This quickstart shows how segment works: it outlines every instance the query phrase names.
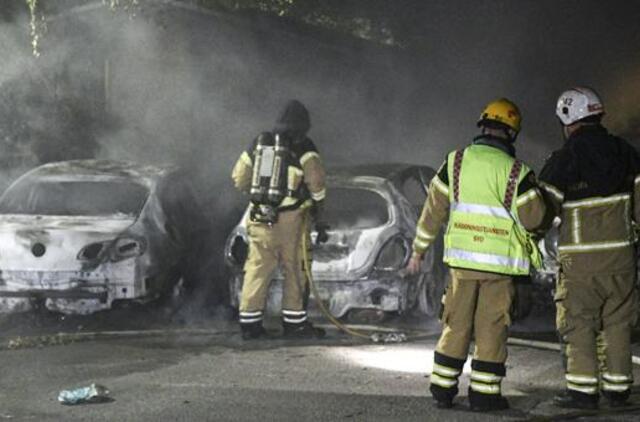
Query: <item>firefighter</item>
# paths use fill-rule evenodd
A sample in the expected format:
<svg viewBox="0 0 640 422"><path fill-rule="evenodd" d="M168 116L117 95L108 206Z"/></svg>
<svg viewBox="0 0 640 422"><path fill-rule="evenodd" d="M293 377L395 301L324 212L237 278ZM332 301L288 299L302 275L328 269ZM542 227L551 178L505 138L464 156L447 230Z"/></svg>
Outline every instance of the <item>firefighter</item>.
<svg viewBox="0 0 640 422"><path fill-rule="evenodd" d="M417 226L412 255L406 271L413 274L419 271L424 254L436 237L442 224L448 219L445 235L444 260L450 268L451 279L443 298L442 331L434 356L434 365L430 380L430 390L439 408L450 408L458 390L458 380L467 356L471 338L475 338L470 385L468 393L470 408L475 411L505 410L510 406L501 393L501 382L506 373L505 363L507 356L506 344L516 289L530 290L529 274L532 264L540 265L539 253L529 234L541 225L545 217L546 207L532 170L515 156L514 142L521 127L521 116L517 106L507 99L499 99L488 104L477 123L481 132L467 148L451 152L430 184L428 196Z"/></svg>
<svg viewBox="0 0 640 422"><path fill-rule="evenodd" d="M554 397L554 402L561 407L594 409L598 407L599 389L612 406L625 405L633 382L630 343L631 329L636 320L638 305L635 286L636 272L635 232L633 228L640 216L640 196L636 193L640 182L640 160L635 150L625 141L608 133L601 123L605 111L602 101L591 88L572 88L559 97L556 110L566 143L547 160L540 176L541 186L555 215L561 219L558 247L560 266L555 297L557 310L556 321L559 334L566 345L566 391ZM597 340L600 335L604 352L604 371L599 370Z"/></svg>
<svg viewBox="0 0 640 422"><path fill-rule="evenodd" d="M308 111L300 101L292 100L287 103L277 121L273 131L261 133L241 156L235 165L232 175L236 188L250 195L251 202L247 225L249 241L249 253L244 269L245 273L239 308L239 320L243 339L255 339L267 336L263 324L263 315L269 286L274 270L280 265L284 278L282 305L282 319L284 336L296 338L319 338L324 336L324 330L315 327L308 321L306 307L308 291L307 281L303 273L302 236L308 236L307 214L313 215L318 234L317 242L327 241L326 226L322 221L322 208L326 193L324 168L317 149L307 134L311 126Z"/></svg>

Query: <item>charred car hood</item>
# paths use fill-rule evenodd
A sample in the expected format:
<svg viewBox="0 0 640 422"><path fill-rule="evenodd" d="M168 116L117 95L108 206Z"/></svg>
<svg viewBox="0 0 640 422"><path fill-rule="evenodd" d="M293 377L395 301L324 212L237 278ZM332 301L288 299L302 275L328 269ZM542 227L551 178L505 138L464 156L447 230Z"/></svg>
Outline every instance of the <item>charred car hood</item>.
<svg viewBox="0 0 640 422"><path fill-rule="evenodd" d="M61 271L76 270L81 266L77 256L83 248L93 243L112 240L123 231L130 227L135 221L135 217L126 215L102 216L97 217L20 215L0 215L0 270L45 271Z"/></svg>

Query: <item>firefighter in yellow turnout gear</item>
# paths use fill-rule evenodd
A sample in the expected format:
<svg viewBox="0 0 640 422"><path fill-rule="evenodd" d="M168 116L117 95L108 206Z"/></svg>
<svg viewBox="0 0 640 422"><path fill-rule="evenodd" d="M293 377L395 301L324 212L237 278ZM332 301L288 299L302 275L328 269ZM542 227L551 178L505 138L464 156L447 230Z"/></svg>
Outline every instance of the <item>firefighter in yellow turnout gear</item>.
<svg viewBox="0 0 640 422"><path fill-rule="evenodd" d="M303 273L302 236L309 236L305 215L311 212L315 218L319 241L326 241L326 225L321 222L322 205L326 195L325 172L316 147L306 135L311 125L308 111L300 102L293 100L287 104L277 122L274 131L260 134L248 150L242 153L233 170L232 175L236 188L250 195L251 202L249 219L246 223L249 240L249 254L244 268L245 272L239 310L239 318L243 339L253 339L263 337L266 333L262 323L268 290L274 272L280 263L284 278L282 305L282 320L285 337L324 337L324 331L312 325L307 319L306 300L308 293L307 279Z"/></svg>
<svg viewBox="0 0 640 422"><path fill-rule="evenodd" d="M541 186L546 193L552 210L562 219L558 245L560 270L556 292L557 328L566 346L566 391L555 397L555 403L561 407L597 409L600 389L612 406L624 405L629 396L632 384L631 331L637 317L638 301L635 285L636 273L636 257L634 223L640 221L640 158L634 149L625 141L609 134L601 124L604 107L598 95L589 88L574 88L563 93L558 100L556 113L562 124L566 144L549 158L540 175ZM604 371L599 370L597 339L601 340L604 353Z"/></svg>
<svg viewBox="0 0 640 422"><path fill-rule="evenodd" d="M517 277L528 278L531 267L539 262L539 254L529 234L543 224L546 208L531 168L515 158L514 141L520 129L521 118L518 108L505 98L488 104L478 123L482 133L467 148L450 153L429 187L428 197L419 220L413 246L414 252L407 269L411 274L418 271L424 254L447 219L444 259L451 271L451 280L445 294L442 318L443 330L435 352L430 390L439 407L449 408L458 392L458 380L467 357L471 338L475 339L470 386L468 394L471 409L478 411L498 410L508 408L508 402L501 394L501 382L506 373L505 363L507 356L506 343L516 288L513 280Z"/></svg>

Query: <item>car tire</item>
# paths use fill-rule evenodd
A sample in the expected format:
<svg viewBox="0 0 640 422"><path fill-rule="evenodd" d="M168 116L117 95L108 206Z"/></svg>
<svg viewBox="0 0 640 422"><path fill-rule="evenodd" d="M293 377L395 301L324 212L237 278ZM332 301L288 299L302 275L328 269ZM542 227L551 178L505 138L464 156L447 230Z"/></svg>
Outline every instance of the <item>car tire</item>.
<svg viewBox="0 0 640 422"><path fill-rule="evenodd" d="M442 305L441 301L446 287L446 277L438 277L437 274L431 273L421 273L419 281L421 287L418 293L418 308L421 313L429 317L435 317L439 315Z"/></svg>

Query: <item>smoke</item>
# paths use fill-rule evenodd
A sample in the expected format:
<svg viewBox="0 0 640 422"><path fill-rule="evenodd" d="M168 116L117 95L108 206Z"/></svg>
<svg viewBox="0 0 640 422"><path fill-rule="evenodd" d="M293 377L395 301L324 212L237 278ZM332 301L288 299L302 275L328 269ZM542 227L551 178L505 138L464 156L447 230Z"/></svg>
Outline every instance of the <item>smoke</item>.
<svg viewBox="0 0 640 422"><path fill-rule="evenodd" d="M608 100L609 122L624 133L638 133L638 119L640 32L635 30L640 17L639 7L631 2L571 1L528 2L404 1L397 7L411 7L412 14L402 13L413 41L411 49L399 50L291 24L281 19L219 13L164 1L142 7L133 20L127 13L114 13L98 2L72 9L51 20L37 60L31 56L27 17L20 15L0 24L0 114L3 133L11 133L11 143L25 158L20 170L50 159L73 158L84 155L154 164L174 163L193 171L193 188L217 229L211 254L221 268L222 245L227 234L239 218L247 200L233 190L228 176L236 159L258 132L271 129L281 106L289 99L298 98L311 110L312 136L328 165L400 161L438 167L448 151L467 144L476 132L475 119L488 101L505 95L520 104L524 117L524 129L518 141L519 155L536 167L562 142L553 112L559 92L573 85L593 85ZM18 117L11 109L20 104Z"/></svg>

